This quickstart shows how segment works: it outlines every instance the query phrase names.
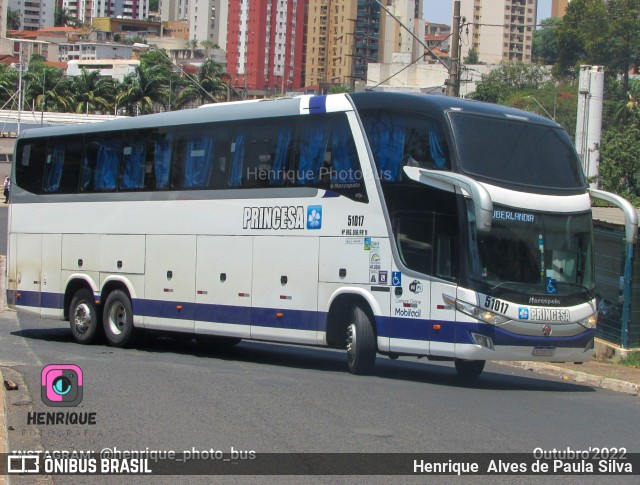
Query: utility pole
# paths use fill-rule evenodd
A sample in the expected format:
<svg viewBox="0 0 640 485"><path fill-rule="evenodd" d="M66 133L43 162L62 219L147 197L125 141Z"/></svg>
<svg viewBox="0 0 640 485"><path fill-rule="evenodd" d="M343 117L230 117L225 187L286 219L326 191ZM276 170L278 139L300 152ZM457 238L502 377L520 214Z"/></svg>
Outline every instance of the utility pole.
<svg viewBox="0 0 640 485"><path fill-rule="evenodd" d="M460 16L460 1L456 0L454 3L454 12L452 30L452 36L450 52L449 78L447 84L447 96L459 97L460 78L459 77L459 48Z"/></svg>

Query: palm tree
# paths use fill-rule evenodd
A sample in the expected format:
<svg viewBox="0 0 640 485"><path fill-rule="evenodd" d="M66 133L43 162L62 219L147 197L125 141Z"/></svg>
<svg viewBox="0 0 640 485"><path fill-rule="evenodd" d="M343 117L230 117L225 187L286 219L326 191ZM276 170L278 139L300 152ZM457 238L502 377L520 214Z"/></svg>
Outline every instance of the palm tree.
<svg viewBox="0 0 640 485"><path fill-rule="evenodd" d="M72 91L69 104L72 111L76 113L87 113L97 111L106 112L110 112L114 104L114 98L116 86L115 82L110 78L101 77L99 71L90 71L83 69L80 75L73 78L71 87Z"/></svg>
<svg viewBox="0 0 640 485"><path fill-rule="evenodd" d="M19 73L17 69L8 66L4 64L0 64L0 102L2 107L14 97L17 91ZM17 100L14 100L13 107L17 109ZM5 107L8 109L12 108L11 104Z"/></svg>
<svg viewBox="0 0 640 485"><path fill-rule="evenodd" d="M129 115L146 114L156 112L159 106L165 107L165 103L169 102L170 98L168 88L171 83L172 71L168 70L165 65L144 65L141 63L134 72L126 76L118 88L119 93L116 97L117 105L124 107Z"/></svg>
<svg viewBox="0 0 640 485"><path fill-rule="evenodd" d="M185 86L179 94L176 104L178 106L184 106L190 103L197 102L201 104L214 101L225 100L229 93L229 87L225 80L228 76L223 70L222 66L211 59L207 59L202 65L196 77L186 77L184 80Z"/></svg>

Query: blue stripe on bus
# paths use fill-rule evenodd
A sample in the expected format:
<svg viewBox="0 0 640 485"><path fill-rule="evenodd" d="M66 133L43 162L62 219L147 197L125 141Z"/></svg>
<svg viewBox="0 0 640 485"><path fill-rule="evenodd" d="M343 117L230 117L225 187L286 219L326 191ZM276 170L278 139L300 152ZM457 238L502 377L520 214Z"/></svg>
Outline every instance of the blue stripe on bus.
<svg viewBox="0 0 640 485"><path fill-rule="evenodd" d="M327 331L327 313L319 311L288 310L269 308L255 308L226 305L204 304L138 299L134 299L132 303L135 314L142 316L255 326L310 331ZM524 336L506 331L499 327L470 322L433 321L432 320L377 316L375 319L377 336L386 338L470 344L474 343L471 333L477 333L491 338L496 346L534 346L580 348L585 348L595 335L595 330L591 329L575 336L565 337ZM16 290L7 290L8 303L28 307L37 307L62 309L64 298L62 294L19 291L20 298L16 299ZM440 330L433 330L433 324L440 324Z"/></svg>
<svg viewBox="0 0 640 485"><path fill-rule="evenodd" d="M442 342L475 344L471 332L490 337L496 346L529 346L585 348L595 335L594 329L584 331L577 335L561 337L528 336L512 333L498 327L472 322L461 322L439 321L376 316L377 336L397 339L418 340L428 340ZM440 324L440 330L433 330L433 324Z"/></svg>
<svg viewBox="0 0 640 485"><path fill-rule="evenodd" d="M309 105L309 110L310 114L319 114L326 113L326 96L314 96L310 98Z"/></svg>

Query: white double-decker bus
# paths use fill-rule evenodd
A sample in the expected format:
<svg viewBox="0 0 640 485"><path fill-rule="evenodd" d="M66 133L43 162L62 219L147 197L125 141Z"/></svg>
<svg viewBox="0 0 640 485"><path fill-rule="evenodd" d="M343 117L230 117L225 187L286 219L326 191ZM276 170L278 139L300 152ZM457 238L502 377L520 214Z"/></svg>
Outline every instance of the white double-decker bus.
<svg viewBox="0 0 640 485"><path fill-rule="evenodd" d="M234 345L242 339L295 343L346 349L349 370L357 374L371 372L377 356L418 356L454 361L460 375L478 377L486 360L585 361L591 357L596 319L590 192L569 137L556 123L522 111L446 97L382 93L359 93L213 105L197 109L82 125L29 130L21 134L16 145L9 220L8 301L15 308L48 317L68 318L75 341L91 344L103 335L109 344L120 347L133 345L142 330L182 332L219 345ZM596 195L616 201L629 213L628 239L636 237L635 212L619 198L595 191Z"/></svg>

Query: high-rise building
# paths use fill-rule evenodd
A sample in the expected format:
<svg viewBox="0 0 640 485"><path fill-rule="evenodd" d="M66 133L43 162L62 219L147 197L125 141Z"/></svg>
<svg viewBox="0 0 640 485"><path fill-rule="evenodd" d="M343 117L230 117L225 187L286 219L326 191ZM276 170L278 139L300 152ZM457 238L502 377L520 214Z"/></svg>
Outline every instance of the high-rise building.
<svg viewBox="0 0 640 485"><path fill-rule="evenodd" d="M19 0L9 0L7 7L19 12L21 23L20 30L37 30L46 27L50 27L54 25L55 2L48 2L44 0L32 0L27 2ZM3 21L6 25L6 16Z"/></svg>
<svg viewBox="0 0 640 485"><path fill-rule="evenodd" d="M551 9L551 17L561 18L565 15L567 7L571 0L552 0Z"/></svg>
<svg viewBox="0 0 640 485"><path fill-rule="evenodd" d="M229 1L225 0L159 0L159 11L162 22L167 22L188 21L189 25L189 39L199 42L208 41L213 43L224 49L226 44L227 36L228 11Z"/></svg>
<svg viewBox="0 0 640 485"><path fill-rule="evenodd" d="M506 61L530 63L532 59L532 44L537 16L537 0L461 0L461 16L466 18L469 23L467 35L465 26L462 33L461 52L462 59L466 56L471 48L475 48L481 62L495 64Z"/></svg>
<svg viewBox="0 0 640 485"><path fill-rule="evenodd" d="M378 58L380 31L380 6L373 0L309 0L308 7L305 60L305 86L321 87L322 90L332 85L352 86L355 81L366 81L368 62L377 62Z"/></svg>
<svg viewBox="0 0 640 485"><path fill-rule="evenodd" d="M408 54L412 56L412 61L423 54L424 50L421 43L417 39L424 41L425 31L425 23L422 17L422 0L392 0L386 7L390 13L384 10L381 11L380 43L379 62L387 63L392 61L393 54ZM411 30L410 34L405 27Z"/></svg>
<svg viewBox="0 0 640 485"><path fill-rule="evenodd" d="M148 18L149 10L149 0L61 0L62 8L66 10L70 16L78 19L88 25L90 25L93 18L102 17L116 17L126 19L142 20Z"/></svg>
<svg viewBox="0 0 640 485"><path fill-rule="evenodd" d="M250 95L253 90L256 95L276 94L302 88L304 47L305 7L306 1L290 0L230 0L229 5L226 48L227 54L227 71L234 86L246 88Z"/></svg>

